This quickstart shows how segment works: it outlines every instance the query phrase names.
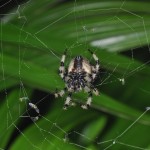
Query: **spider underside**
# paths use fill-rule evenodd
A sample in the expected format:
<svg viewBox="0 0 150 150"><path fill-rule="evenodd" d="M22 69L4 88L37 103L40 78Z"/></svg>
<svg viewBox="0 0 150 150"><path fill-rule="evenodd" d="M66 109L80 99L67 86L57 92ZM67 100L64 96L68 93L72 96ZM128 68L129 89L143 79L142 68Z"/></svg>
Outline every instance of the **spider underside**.
<svg viewBox="0 0 150 150"><path fill-rule="evenodd" d="M86 104L80 106L84 109L86 109L91 105L92 99L92 93L96 94L94 95L99 95L99 94L98 90L94 87L93 83L99 73L99 70L100 66L98 57L90 50L89 51L92 55L96 63L95 66L91 65L88 60L84 58L81 56L77 56L73 59L71 61L67 69L66 69L64 65L66 56L66 50L62 56L60 65L59 69L59 73L60 77L64 80L65 84L65 88L62 90L58 92L56 90L55 97L61 96L59 97L61 97L66 93L64 92L68 92L68 95L65 101L64 105L64 109L67 109L68 106L73 104L71 97L72 97L72 93L75 93L80 91L83 90L88 93L88 97L86 103Z"/></svg>

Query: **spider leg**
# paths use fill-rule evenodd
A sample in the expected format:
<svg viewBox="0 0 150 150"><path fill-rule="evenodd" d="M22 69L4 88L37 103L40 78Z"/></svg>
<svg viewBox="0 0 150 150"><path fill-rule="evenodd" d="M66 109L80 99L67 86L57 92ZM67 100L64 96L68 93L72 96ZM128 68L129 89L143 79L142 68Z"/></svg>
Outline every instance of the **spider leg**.
<svg viewBox="0 0 150 150"><path fill-rule="evenodd" d="M27 104L33 109L35 110L35 111L38 115L34 117L31 117L31 118L34 122L38 120L40 116L40 112L38 108L35 104L31 103Z"/></svg>
<svg viewBox="0 0 150 150"><path fill-rule="evenodd" d="M64 64L66 56L66 54L67 50L65 50L63 55L62 55L59 69L59 74L62 79L66 78L65 77L66 72L65 69Z"/></svg>
<svg viewBox="0 0 150 150"><path fill-rule="evenodd" d="M56 91L54 94L55 98L58 98L59 96L62 97L65 93L67 90L66 86L63 90L61 90L58 92L57 88Z"/></svg>
<svg viewBox="0 0 150 150"><path fill-rule="evenodd" d="M71 103L72 98L71 100L72 93L70 91L65 101L63 109L66 110Z"/></svg>
<svg viewBox="0 0 150 150"><path fill-rule="evenodd" d="M93 92L97 97L99 94L99 90L98 92L97 88L93 88Z"/></svg>
<svg viewBox="0 0 150 150"><path fill-rule="evenodd" d="M86 83L91 83L93 80L92 75L87 73L85 77L84 78Z"/></svg>
<svg viewBox="0 0 150 150"><path fill-rule="evenodd" d="M94 87L94 84L93 86L91 82L94 81L92 79L92 75L88 75L88 74L83 78L86 80L82 81L88 86L86 87L85 86L84 84L85 90L87 92L89 92L89 89L86 88L88 87L89 87L93 90L91 90L97 97L99 95L99 91Z"/></svg>
<svg viewBox="0 0 150 150"><path fill-rule="evenodd" d="M99 72L100 66L99 60L95 53L93 53L89 48L88 50L92 55L95 61L96 61L96 65L92 67L92 73L93 71L92 75L93 81L95 79Z"/></svg>
<svg viewBox="0 0 150 150"><path fill-rule="evenodd" d="M92 90L92 91L97 97L99 94L99 92L97 88L95 88L91 83L91 86L90 86Z"/></svg>
<svg viewBox="0 0 150 150"><path fill-rule="evenodd" d="M96 70L94 66L92 66L92 75L91 73L93 81L96 79L98 72L96 72Z"/></svg>
<svg viewBox="0 0 150 150"><path fill-rule="evenodd" d="M80 106L84 109L88 109L90 106L92 102L92 93L91 89L88 93L88 97L86 102L87 103Z"/></svg>
<svg viewBox="0 0 150 150"><path fill-rule="evenodd" d="M88 94L88 97L86 103L86 104L81 105L81 108L86 109L88 109L91 104L92 100L92 93L91 89L87 86L84 87L85 92L89 93Z"/></svg>

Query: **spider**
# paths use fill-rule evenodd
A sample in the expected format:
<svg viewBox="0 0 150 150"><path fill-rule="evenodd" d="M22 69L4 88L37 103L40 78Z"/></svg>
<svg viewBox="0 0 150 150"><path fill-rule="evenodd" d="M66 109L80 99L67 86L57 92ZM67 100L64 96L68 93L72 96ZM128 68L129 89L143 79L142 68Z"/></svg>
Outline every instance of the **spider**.
<svg viewBox="0 0 150 150"><path fill-rule="evenodd" d="M66 98L64 105L64 109L67 109L68 106L72 104L72 93L75 93L80 91L83 90L88 93L88 97L86 102L87 103L80 106L84 109L86 109L91 105L92 99L92 93L96 94L94 95L99 95L99 94L98 90L94 87L93 83L99 73L99 70L100 66L98 57L89 49L88 50L92 55L94 59L96 62L95 66L91 65L88 60L79 55L80 56L77 56L73 59L71 61L67 69L66 69L64 65L66 56L67 50L65 50L63 56L62 54L59 70L59 74L62 79L65 83L65 88L58 92L56 89L55 97L56 99L59 95L61 97L66 93L64 92L68 92L68 96Z"/></svg>

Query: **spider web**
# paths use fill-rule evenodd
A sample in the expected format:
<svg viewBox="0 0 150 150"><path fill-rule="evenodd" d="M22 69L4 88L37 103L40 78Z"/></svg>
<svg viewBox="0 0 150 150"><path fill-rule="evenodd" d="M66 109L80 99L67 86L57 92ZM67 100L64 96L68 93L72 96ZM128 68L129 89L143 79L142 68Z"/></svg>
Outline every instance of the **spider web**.
<svg viewBox="0 0 150 150"><path fill-rule="evenodd" d="M150 150L149 145L144 145L132 144L130 140L120 140L125 136L129 137L132 133L128 132L132 130L134 134L136 133L137 129L141 130L141 136L144 131L139 124L143 117L147 116L150 109L146 104L145 108L142 108L143 112L134 120L123 116L120 118L118 113L115 117L116 122L109 120L110 116L107 116L110 112L102 107L98 113L103 117L100 118L104 125L100 128L104 131L98 130L101 134L97 134L96 138L93 138L85 132L86 125L80 125L78 119L78 115L82 114L81 119L83 124L91 125L88 119L89 119L93 122L100 119L95 114L95 110L81 110L78 106L69 108L67 111L62 110L63 102L58 100L51 107L51 102L48 102L49 99L54 99L52 93L42 93L39 97L39 99L34 101L34 97L32 97L31 91L32 89L25 85L21 75L22 71L22 63L28 68L31 68L24 62L24 53L22 51L20 44L18 44L18 61L17 72L12 73L12 76L7 76L5 60L4 56L6 52L4 50L6 47L1 39L1 57L2 83L5 90L0 92L5 99L2 110L1 115L4 119L4 130L0 134L1 141L6 134L10 138L9 143L3 147L2 145L0 149L16 149L18 145L19 141L27 144L25 149L28 149L28 145L35 149L43 149L42 147L46 143L54 149L65 149L71 146L75 149L112 149L119 145L123 148L132 149ZM78 2L74 0L74 11L70 10L70 13L62 14L61 18L55 20L51 23L47 24L36 32L37 33L28 32L28 35L30 35L35 39L46 49L45 54L53 56L56 61L60 61L62 53L49 46L46 42L40 39L38 35L48 28L62 20L69 15L74 15L74 25L76 28L76 41L71 46L65 45L65 47L69 48L69 59L71 59L73 55L73 48L77 48L81 45L85 46L85 50L81 54L87 54L86 50L89 46L87 42L89 38L88 35L89 29L84 22L83 18L80 25L77 20L78 16L78 9L83 9L84 11L83 16L86 16L87 11L85 7L86 3L80 8L78 6ZM119 77L115 74L120 64L116 64L110 72L106 69L101 71L102 77L96 85L97 88L102 87L109 86L113 84L122 84L122 86L126 86L126 81L130 76L134 76L138 71L143 69L149 62L149 60L135 68L134 70L128 71L131 65L135 60L134 51L132 48L130 51L132 55L132 62L128 63L126 68L123 72L123 75ZM148 50L150 50L148 38L148 35L143 17L123 8L127 1L121 1L120 6L116 8L110 8L106 9L100 8L95 8L90 12L99 11L104 11L106 12L112 9L116 10L116 15L102 22L107 22L111 23L115 20L128 27L131 31L136 32L133 26L121 19L118 14L122 11L128 13L132 16L139 18L141 24L145 33L145 37L147 41ZM17 15L19 19L24 21L19 29L20 33L18 39L18 43L20 43L22 34L25 25L28 21L28 16L22 13L26 6L30 5L31 0L21 5L16 0L17 9L14 13L0 14L4 16L8 16L7 19L1 21L1 27L0 34L2 40L6 33L3 30L3 25L12 17ZM108 43L112 44L116 42L116 40L123 40L122 36L115 39L110 38L92 41L89 45L95 48L95 53L98 53L98 47L107 48ZM11 93L11 89L8 88L11 83L13 78L17 73L19 77L19 90L15 90L16 96ZM113 122L110 137L108 133L103 139L105 129L108 131L105 123L106 117L109 123ZM46 105L51 108L52 115L39 108L46 100ZM79 26L83 28L84 34L82 38L80 38L78 28ZM40 78L50 77L54 75L40 74ZM121 124L122 128L116 131L115 124L117 127L117 124ZM1 9L11 2L11 0L0 6ZM142 88L140 90L148 95L150 92ZM137 39L142 46L142 41L137 33ZM56 80L56 84L57 88L60 88L59 81ZM85 118L87 111L91 112L89 117ZM149 127L149 123L143 123L146 129ZM104 67L109 68L111 61ZM137 138L141 139L140 135L133 135ZM88 146L88 143L95 143L91 146ZM36 95L41 92L37 91L34 93ZM94 32L97 28L90 29ZM62 147L59 142L64 142ZM106 58L100 58L102 62ZM82 97L86 101L86 95ZM71 114L74 120L69 118ZM62 122L68 122L67 126ZM14 136L19 139L13 140ZM37 115L38 110L40 115L38 117ZM116 51L113 47L111 50ZM112 53L112 55L116 55L116 53ZM90 56L90 60L92 60L92 56ZM72 125L72 121L76 126ZM35 110L32 109L37 106ZM30 45L34 47L36 45ZM96 117L95 121L93 117ZM75 100L78 101L77 97ZM82 44L79 41L82 41ZM29 105L30 102L31 108ZM94 98L93 103L94 105Z"/></svg>

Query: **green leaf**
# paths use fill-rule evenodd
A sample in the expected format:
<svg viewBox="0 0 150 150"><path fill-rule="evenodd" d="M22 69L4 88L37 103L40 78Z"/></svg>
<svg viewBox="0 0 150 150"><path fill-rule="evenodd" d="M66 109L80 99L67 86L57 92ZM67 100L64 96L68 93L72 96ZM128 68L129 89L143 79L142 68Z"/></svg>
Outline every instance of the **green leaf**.
<svg viewBox="0 0 150 150"><path fill-rule="evenodd" d="M95 141L96 137L98 137L103 130L106 124L107 119L106 118L106 117L101 116L100 118L96 119L87 125L82 132L82 135L85 135L83 136L81 136L81 142L85 143L89 143Z"/></svg>
<svg viewBox="0 0 150 150"><path fill-rule="evenodd" d="M67 56L66 67L73 57L80 54L84 56L94 64L92 57L86 50L89 48L96 53L100 60L101 68L100 80L96 82L96 86L100 92L100 96L94 96L92 105L90 109L86 111L79 108L80 107L71 108L67 111L62 111L63 101L52 102L53 109L50 109L47 115L36 122L31 126L26 126L25 131L20 131L20 135L16 136L10 149L57 149L79 149L83 148L100 149L104 149L112 143L111 149L133 149L131 145L143 148L148 148L149 144L149 130L150 118L148 113L144 114L123 136L113 143L113 140L107 143L108 140L113 139L125 131L145 110L149 105L149 92L150 74L149 61L145 63L145 58L135 48L139 47L142 53L146 50L141 48L145 46L149 47L150 37L150 32L149 9L150 3L147 1L132 1L128 0L124 1L109 0L101 1L70 1L64 4L51 0L37 1L32 0L22 5L19 5L15 14L10 13L2 18L0 38L1 40L1 64L0 71L2 80L1 81L0 92L6 96L7 100L12 99L12 103L8 105L12 107L8 109L17 121L7 130L2 122L0 134L6 133L2 142L1 148L5 149L15 128L19 130L19 121L20 115L13 109L15 105L19 108L16 102L16 94L20 95L20 91L15 90L15 86L22 87L22 84L25 85L25 90L29 88L38 89L54 94L55 88L62 89L65 85L57 73L59 66L61 56L65 48L69 48ZM12 123L12 118L6 118L7 101L1 102L0 118ZM73 94L73 99L78 103L84 103L88 97L85 93ZM81 141L82 136L78 134L73 135L78 128L85 129L82 134L89 138L93 139L89 146L87 141ZM120 51L132 51L132 57L125 57ZM96 143L94 141L97 135L100 142ZM103 146L100 144L101 140L106 142ZM136 56L139 56L141 61L137 60ZM24 111L24 105L21 111ZM101 123L101 127L97 126ZM133 54L132 49L135 49ZM104 116L101 112L105 113ZM13 91L11 95L10 91ZM53 101L53 98L49 100ZM108 122L104 118L106 117ZM141 139L140 137L146 137Z"/></svg>
<svg viewBox="0 0 150 150"><path fill-rule="evenodd" d="M20 116L23 114L25 107L26 106L24 102L23 104L24 104L23 106L19 100L19 91L18 89L14 89L8 96L6 93L5 100L4 98L3 102L0 107L0 123L1 121L0 128L0 146L1 148L5 148L12 134L15 129L14 124L18 123L19 121ZM27 90L29 95L30 95L29 91L26 89Z"/></svg>

